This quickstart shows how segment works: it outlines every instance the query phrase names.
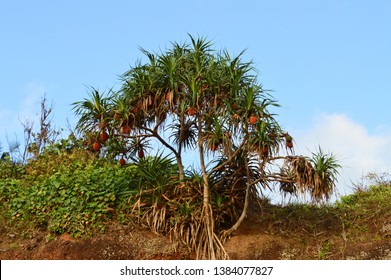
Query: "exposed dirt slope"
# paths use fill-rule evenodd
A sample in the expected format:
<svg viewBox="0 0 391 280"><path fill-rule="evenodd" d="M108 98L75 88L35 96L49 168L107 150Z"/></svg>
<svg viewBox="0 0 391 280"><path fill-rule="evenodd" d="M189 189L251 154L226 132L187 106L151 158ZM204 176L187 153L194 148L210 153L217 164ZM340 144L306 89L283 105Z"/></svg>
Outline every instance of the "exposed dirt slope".
<svg viewBox="0 0 391 280"><path fill-rule="evenodd" d="M333 225L331 221L323 221L321 227L317 227L315 232L310 232L305 227L293 227L286 224L286 231L283 230L284 225L275 225L260 218L262 213L257 213L250 216L241 227L225 244L228 253L231 259L391 259L391 224L384 221L380 222L377 235L370 232L362 234L360 238L354 237L348 232L344 233L338 225ZM74 239L67 234L53 236L44 231L36 231L21 235L15 232L9 232L3 228L0 232L1 236L0 247L0 259L102 259L106 260L125 259L194 259L194 255L189 252L185 247L172 243L169 238L153 233L146 229L136 228L129 226L120 226L116 224L110 224L106 232L91 238Z"/></svg>

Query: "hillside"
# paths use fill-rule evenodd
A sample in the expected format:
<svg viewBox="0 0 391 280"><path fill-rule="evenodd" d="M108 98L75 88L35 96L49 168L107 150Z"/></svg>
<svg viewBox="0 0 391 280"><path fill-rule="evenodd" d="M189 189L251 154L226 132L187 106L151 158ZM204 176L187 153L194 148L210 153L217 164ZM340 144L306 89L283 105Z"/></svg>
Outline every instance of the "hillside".
<svg viewBox="0 0 391 280"><path fill-rule="evenodd" d="M358 189L354 194L344 197L337 203L327 206L315 206L304 204L278 206L263 202L260 208L251 212L244 223L234 235L226 241L225 247L231 259L391 259L391 186L387 184ZM3 219L0 225L0 259L192 259L196 257L184 247L171 242L169 238L152 232L133 223L122 223L111 220L105 222L105 231L89 237L71 237L69 233L55 234L45 229L33 228L26 226L18 226Z"/></svg>

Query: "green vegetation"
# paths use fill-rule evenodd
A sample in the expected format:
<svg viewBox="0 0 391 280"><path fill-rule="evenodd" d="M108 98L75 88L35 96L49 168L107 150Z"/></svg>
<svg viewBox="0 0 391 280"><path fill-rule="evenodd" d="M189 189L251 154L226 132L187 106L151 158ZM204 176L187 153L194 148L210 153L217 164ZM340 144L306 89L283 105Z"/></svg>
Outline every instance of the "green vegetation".
<svg viewBox="0 0 391 280"><path fill-rule="evenodd" d="M336 203L319 205L309 204L290 204L283 206L264 203L262 207L262 211L257 218L258 222L265 225L267 233L295 240L297 254L310 259L346 259L346 248L350 247L350 251L357 251L361 248L368 251L381 248L383 243L388 245L384 247L385 253L389 252L389 248L391 233L391 180L386 180L370 180L355 189L354 193L341 197ZM366 178L379 177L375 174L370 174ZM313 248L314 252L308 252L308 246ZM359 259L368 257L358 256ZM378 248L375 244L380 244Z"/></svg>
<svg viewBox="0 0 391 280"><path fill-rule="evenodd" d="M0 182L0 199L3 223L9 224L30 223L32 227L39 227L47 229L51 232L56 233L68 232L75 236L88 235L95 230L104 230L103 222L113 216L114 210L120 206L122 192L135 190L135 186L131 185L129 179L133 175L132 167L122 168L101 159L96 159L83 150L64 151L55 149L51 149L41 154L37 159L29 161L26 165L19 167L18 176L4 176ZM15 168L9 163L2 163L2 167Z"/></svg>
<svg viewBox="0 0 391 280"><path fill-rule="evenodd" d="M336 177L340 166L333 154L326 154L320 149L310 157L295 155L293 137L279 125L272 110L280 106L257 80L257 72L252 62L243 62L242 53L232 58L227 50L213 51L211 43L203 38L195 39L190 36L190 44L173 43L165 52L154 54L142 49L147 59L146 64L138 63L122 76L122 87L117 91L111 90L105 93L92 88L89 98L74 103L74 110L80 121L68 139L56 140L59 133L51 127L50 119L51 107L47 108L46 99L42 99L39 132L34 132L31 123L25 122L25 151L19 152L21 160L15 160L14 154L2 157L0 189L4 223L27 222L55 233L68 232L75 236L88 235L104 229L104 222L115 219L146 225L156 232L167 234L191 248L199 259L224 259L228 257L223 245L227 238L240 227L249 212L250 206L258 205L263 188L276 189L287 195L309 194L316 204L326 200L334 192ZM191 169L182 163L189 151L196 153L199 169ZM162 148L160 155L156 150L157 145Z"/></svg>
<svg viewBox="0 0 391 280"><path fill-rule="evenodd" d="M122 167L118 162L96 157L93 153L77 147L63 149L64 145L47 148L37 159L31 160L25 165L17 167L9 161L1 161L2 170L17 170L1 176L0 185L0 221L1 231L20 232L22 237L28 232L39 229L47 232L48 240L53 239L56 234L68 233L75 237L90 237L104 231L106 223L130 224L142 219L152 228L160 228L169 227L173 224L182 227L177 229L178 238L190 238L190 230L194 217L197 198L201 193L199 189L193 193L192 189L175 182L177 171L174 161L162 156L148 157ZM322 259L344 258L344 248L350 244L361 244L368 241L375 242L385 241L390 234L388 227L391 216L391 181L382 181L359 186L353 194L341 197L336 203L319 205L313 204L290 204L283 206L273 205L265 200L260 201L260 208L250 211L250 217L255 217L259 225L263 225L260 230L272 235L295 240L296 248L294 252L299 253L300 246L313 246L313 252L307 252L307 258ZM216 227L225 227L225 216L233 215L227 207L226 197L213 195L213 210L221 215L216 220ZM197 172L188 172L186 184L199 184L202 180ZM178 194L181 200L171 198L172 193ZM170 218L163 222L159 215ZM291 255L292 259L303 255Z"/></svg>
<svg viewBox="0 0 391 280"><path fill-rule="evenodd" d="M296 233L302 231L315 235L326 228L342 231L343 227L354 231L357 237L364 232L375 234L380 228L375 224L385 221L391 217L391 181L386 184L371 185L361 190L356 190L353 194L341 197L339 200L332 204L315 205L311 204L289 204L284 206L265 204L263 205L264 213L262 220L266 223L278 221L279 226L274 228L275 232L285 231L289 228L289 233Z"/></svg>

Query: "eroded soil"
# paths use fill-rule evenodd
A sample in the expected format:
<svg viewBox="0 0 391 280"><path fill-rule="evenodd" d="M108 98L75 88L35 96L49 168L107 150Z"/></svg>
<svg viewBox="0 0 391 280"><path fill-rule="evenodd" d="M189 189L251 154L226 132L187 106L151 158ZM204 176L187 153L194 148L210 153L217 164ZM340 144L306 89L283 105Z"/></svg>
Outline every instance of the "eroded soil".
<svg viewBox="0 0 391 280"><path fill-rule="evenodd" d="M104 234L97 235L92 238L73 238L68 234L54 236L45 231L34 231L22 234L1 229L0 252L0 259L33 259L62 260L77 259L100 260L141 259L192 259L196 257L185 247L171 242L169 237L153 233L147 229L127 225L109 224ZM325 230L314 233L295 231L283 231L277 232L272 230L255 216L248 219L232 237L225 243L225 248L231 259L271 259L275 260L284 259L386 259L391 260L391 227L387 224L381 225L380 232L372 239L364 234L362 238L351 240L345 235L326 223Z"/></svg>

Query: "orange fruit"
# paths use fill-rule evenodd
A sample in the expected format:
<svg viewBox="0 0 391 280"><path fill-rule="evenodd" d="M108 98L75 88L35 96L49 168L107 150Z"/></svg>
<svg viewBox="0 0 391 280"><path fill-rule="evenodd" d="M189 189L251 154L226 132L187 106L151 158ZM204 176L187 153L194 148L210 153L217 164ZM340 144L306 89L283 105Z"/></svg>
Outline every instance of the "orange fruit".
<svg viewBox="0 0 391 280"><path fill-rule="evenodd" d="M95 151L99 151L101 147L99 142L94 142L93 145L93 150Z"/></svg>
<svg viewBox="0 0 391 280"><path fill-rule="evenodd" d="M109 136L108 136L107 132L103 131L100 136L100 137L102 141L102 142L106 142L107 141Z"/></svg>
<svg viewBox="0 0 391 280"><path fill-rule="evenodd" d="M129 135L131 131L131 127L128 125L124 125L126 126L122 126L122 133L125 134Z"/></svg>
<svg viewBox="0 0 391 280"><path fill-rule="evenodd" d="M188 109L188 115L190 116L194 116L195 114L195 109L194 108L190 106Z"/></svg>
<svg viewBox="0 0 391 280"><path fill-rule="evenodd" d="M253 115L251 115L249 119L250 124L253 125L257 122L257 117Z"/></svg>

